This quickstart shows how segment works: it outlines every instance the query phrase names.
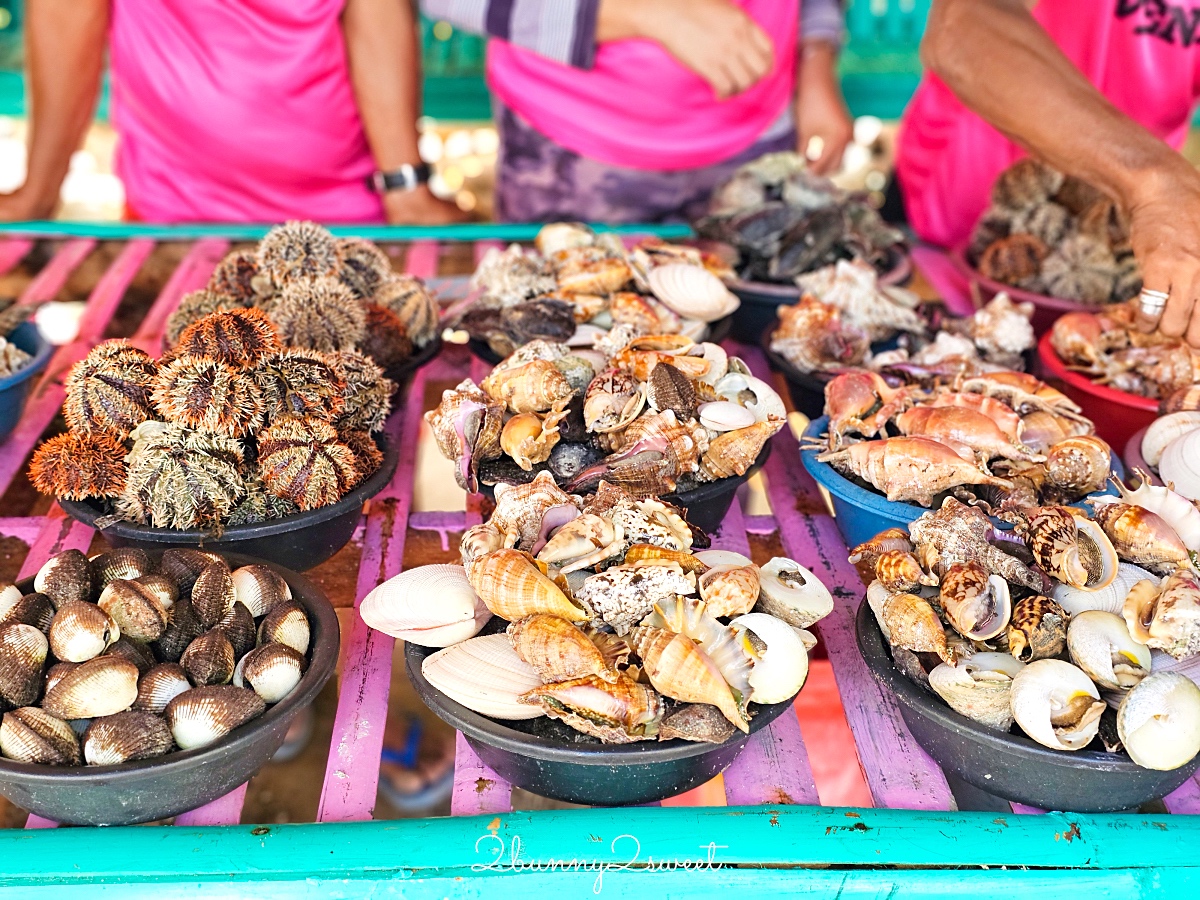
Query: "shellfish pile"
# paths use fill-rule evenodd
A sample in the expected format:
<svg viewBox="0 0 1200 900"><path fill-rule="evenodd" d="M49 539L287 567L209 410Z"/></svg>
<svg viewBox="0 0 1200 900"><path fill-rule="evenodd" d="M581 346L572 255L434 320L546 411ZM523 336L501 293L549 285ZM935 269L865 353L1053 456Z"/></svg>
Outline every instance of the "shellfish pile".
<svg viewBox="0 0 1200 900"><path fill-rule="evenodd" d="M1062 506L1030 507L1008 516L1014 531L1002 532L979 511L949 497L940 509L924 514L905 531L892 528L853 550L850 557L870 584L866 595L900 672L938 695L958 713L991 728L1008 732L1015 724L1026 736L1051 749L1073 751L1094 745L1110 752L1124 751L1139 766L1163 770L1183 766L1200 751L1200 609L1200 580L1185 542L1167 520L1135 502L1139 497L1125 493L1088 514Z"/></svg>
<svg viewBox="0 0 1200 900"><path fill-rule="evenodd" d="M515 243L503 251L493 248L483 257L470 283L481 293L456 323L474 339L486 342L495 354L503 357L532 340L555 341L573 347L587 347L617 325L632 330L633 335L684 334L697 341L707 336L708 324L735 312L740 302L722 282L732 274L719 258L691 247L671 244L650 237L627 250L617 234L598 234L580 224L555 223L544 226L536 237L534 250L525 250Z"/></svg>
<svg viewBox="0 0 1200 900"><path fill-rule="evenodd" d="M268 566L252 565L232 570L220 556L192 549L167 549L156 565L142 550L121 548L90 559L74 549L50 558L34 578L34 592L24 595L12 584L0 588L0 752L7 759L52 766L115 765L211 745L286 697L299 682L308 664L310 621L283 578Z"/></svg>
<svg viewBox="0 0 1200 900"><path fill-rule="evenodd" d="M930 383L895 385L877 372L858 370L839 374L825 386L825 404L829 427L817 459L885 494L889 500L929 506L946 490L986 509L1073 503L1108 486L1112 450L1093 434L1093 424L1081 414L1079 407L1062 393L1024 372L1002 371L934 380Z"/></svg>
<svg viewBox="0 0 1200 900"><path fill-rule="evenodd" d="M424 415L444 456L455 461L458 484L468 491L478 491L480 484L526 483L542 472L570 490L592 490L602 478L641 497L664 495L701 483L744 474L785 421L784 402L769 385L750 374L744 362L712 343L697 343L682 335L634 335L633 329L619 325L586 350L541 340L530 341L503 361L478 385L468 380L445 392L438 407Z"/></svg>
<svg viewBox="0 0 1200 900"><path fill-rule="evenodd" d="M739 553L701 549L681 510L659 500L639 499L606 482L589 498L565 493L544 473L528 485L498 487L496 511L488 521L465 532L460 545L461 565L433 565L409 570L373 590L359 607L366 624L402 639L441 649L425 659L421 672L434 687L474 712L504 720L556 719L579 734L611 743L672 739L720 742L748 729L753 705L783 702L794 696L805 682L813 636L804 630L832 610L833 597L814 575L788 559L776 558L760 568Z"/></svg>
<svg viewBox="0 0 1200 900"><path fill-rule="evenodd" d="M64 413L69 430L42 443L32 457L29 477L39 491L65 500L101 500L117 520L177 530L204 529L218 534L224 527L249 524L331 505L377 470L383 458L372 433L381 430L389 411L394 386L372 360L353 349L327 352L283 348L278 332L261 310L248 308L211 313L185 329L171 354L158 361L122 339L100 343L68 372Z"/></svg>
<svg viewBox="0 0 1200 900"><path fill-rule="evenodd" d="M829 266L840 260L858 260L883 273L893 266L907 247L903 233L886 224L863 196L840 190L828 179L809 173L804 157L795 153L774 153L763 156L741 167L713 193L707 215L694 225L700 235L728 243L739 251L738 273L744 280L791 283L803 274Z"/></svg>
<svg viewBox="0 0 1200 900"><path fill-rule="evenodd" d="M1140 271L1130 245L1127 215L1110 197L1078 178L1066 176L1041 162L1026 157L1003 172L993 186L990 205L976 225L968 251L968 260L985 277L1036 293L1096 305L1124 301L1136 296L1141 287Z"/></svg>
<svg viewBox="0 0 1200 900"><path fill-rule="evenodd" d="M32 356L10 341L12 333L16 328L32 316L37 309L35 305L18 303L12 298L0 299L0 378L6 378L15 374L31 362Z"/></svg>

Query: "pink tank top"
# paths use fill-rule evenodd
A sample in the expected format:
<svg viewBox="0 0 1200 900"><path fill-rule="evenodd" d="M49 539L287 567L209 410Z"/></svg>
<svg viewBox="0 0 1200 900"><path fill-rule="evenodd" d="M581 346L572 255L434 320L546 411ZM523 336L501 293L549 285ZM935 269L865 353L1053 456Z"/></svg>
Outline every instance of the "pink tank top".
<svg viewBox="0 0 1200 900"><path fill-rule="evenodd" d="M1177 149L1184 143L1197 94L1200 38L1200 4L1185 0L1040 0L1032 12L1068 57L1115 106ZM910 222L920 238L949 248L965 242L989 201L990 187L999 173L1025 154L1019 147L966 108L938 78L927 73L906 110L898 136L896 169Z"/></svg>
<svg viewBox="0 0 1200 900"><path fill-rule="evenodd" d="M501 101L549 139L577 153L611 165L648 170L674 170L700 167L723 161L750 147L766 128L782 114L793 93L799 4L793 0L735 0L771 37L775 45L775 66L770 74L743 94L718 102L710 85L653 42L639 38L599 44L592 70L574 69L497 39L489 42L487 73L490 85Z"/></svg>
<svg viewBox="0 0 1200 900"><path fill-rule="evenodd" d="M351 86L340 23L342 0L113 0L111 26L112 117L119 134L116 167L133 214L148 221L230 221L279 222L293 217L326 221L382 221L381 202L363 182L374 168Z"/></svg>

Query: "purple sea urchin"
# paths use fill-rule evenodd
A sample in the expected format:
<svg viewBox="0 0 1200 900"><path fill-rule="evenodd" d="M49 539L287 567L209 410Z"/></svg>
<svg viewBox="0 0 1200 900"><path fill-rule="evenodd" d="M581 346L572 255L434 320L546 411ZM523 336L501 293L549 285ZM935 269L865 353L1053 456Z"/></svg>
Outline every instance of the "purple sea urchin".
<svg viewBox="0 0 1200 900"><path fill-rule="evenodd" d="M116 496L123 490L126 481L125 448L116 437L102 432L87 433L69 430L46 441L39 446L32 457L29 473L33 486L42 493L70 500Z"/></svg>
<svg viewBox="0 0 1200 900"><path fill-rule="evenodd" d="M413 347L404 326L393 312L373 303L367 303L362 305L366 313L366 327L364 339L360 343L358 349L371 358L385 371L406 362L413 355Z"/></svg>
<svg viewBox="0 0 1200 900"><path fill-rule="evenodd" d="M284 286L280 295L270 308L269 315L284 343L292 347L316 350L325 352L354 349L365 335L366 313L349 289L334 279L317 279L289 283Z"/></svg>
<svg viewBox="0 0 1200 900"><path fill-rule="evenodd" d="M269 280L260 274L256 254L254 250L239 250L230 253L219 263L211 276L207 286L208 291L228 298L244 306L252 304L265 292L270 290Z"/></svg>
<svg viewBox="0 0 1200 900"><path fill-rule="evenodd" d="M336 277L341 266L336 240L328 230L312 222L291 221L274 228L262 239L257 250L257 263L260 271L269 278L272 284L280 289L292 280Z"/></svg>
<svg viewBox="0 0 1200 900"><path fill-rule="evenodd" d="M437 302L421 280L410 275L392 274L376 292L374 302L394 313L404 327L407 335L414 345L420 349L436 336L440 311Z"/></svg>
<svg viewBox="0 0 1200 900"><path fill-rule="evenodd" d="M192 324L215 312L241 308L242 304L234 298L206 289L186 293L176 308L168 317L165 326L165 343L168 348L174 348L184 330Z"/></svg>
<svg viewBox="0 0 1200 900"><path fill-rule="evenodd" d="M74 365L65 380L66 397L64 412L68 425L75 431L105 431L123 438L135 427L150 416L152 386L157 373L156 363L150 356L123 340L109 340L93 348L84 359Z"/></svg>
<svg viewBox="0 0 1200 900"><path fill-rule="evenodd" d="M262 392L268 420L282 415L311 416L331 420L340 414L345 404L345 383L329 364L321 353L302 350L290 350L264 357L253 370L253 377Z"/></svg>
<svg viewBox="0 0 1200 900"><path fill-rule="evenodd" d="M352 292L356 299L363 301L371 300L383 281L392 274L391 264L385 253L372 242L358 238L346 238L338 241L337 245L341 260L341 268L338 275L339 280Z"/></svg>
<svg viewBox="0 0 1200 900"><path fill-rule="evenodd" d="M165 366L159 374L153 395L155 406L168 421L201 431L233 437L242 436L257 429L261 423L265 408L261 390L250 375L218 360L205 357L181 356Z"/></svg>
<svg viewBox="0 0 1200 900"><path fill-rule="evenodd" d="M379 431L391 409L391 397L395 389L395 383L384 377L382 369L370 359L357 351L343 351L326 355L327 360L345 383L345 406L337 421L338 427L353 430Z"/></svg>
<svg viewBox="0 0 1200 900"><path fill-rule="evenodd" d="M354 455L355 465L359 482L369 477L377 471L383 460L383 455L371 434L364 430L340 430L339 435L342 442L350 448Z"/></svg>
<svg viewBox="0 0 1200 900"><path fill-rule="evenodd" d="M235 367L252 366L265 356L281 351L282 345L270 321L262 310L253 308L241 308L211 314L190 325L180 336L175 348L176 354L210 357Z"/></svg>
<svg viewBox="0 0 1200 900"><path fill-rule="evenodd" d="M294 502L302 510L311 510L335 503L359 481L353 451L339 440L337 432L330 423L309 417L288 417L272 424L258 435L258 474L270 492Z"/></svg>

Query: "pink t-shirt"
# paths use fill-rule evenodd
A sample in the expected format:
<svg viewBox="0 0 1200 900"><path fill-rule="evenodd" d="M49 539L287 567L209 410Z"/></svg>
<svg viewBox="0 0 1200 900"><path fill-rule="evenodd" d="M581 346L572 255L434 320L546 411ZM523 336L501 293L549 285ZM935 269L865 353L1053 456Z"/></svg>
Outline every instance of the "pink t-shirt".
<svg viewBox="0 0 1200 900"><path fill-rule="evenodd" d="M1177 149L1183 145L1200 86L1200 1L1181 0L1041 0L1032 12L1068 57L1115 106ZM922 239L948 248L964 243L989 201L990 189L997 175L1025 153L1019 147L962 105L939 79L928 73L914 95L904 115L898 139L896 168L910 223Z"/></svg>
<svg viewBox="0 0 1200 900"><path fill-rule="evenodd" d="M382 221L381 201L364 183L374 167L351 86L340 21L344 0L113 0L110 41L113 121L120 135L116 163L132 213L148 221L230 221L279 222L293 217L326 221Z"/></svg>
<svg viewBox="0 0 1200 900"><path fill-rule="evenodd" d="M612 165L649 170L691 169L723 161L750 147L766 128L782 114L792 95L798 34L798 3L787 0L735 0L771 37L775 45L774 71L746 92L720 102L707 82L672 58L659 44L642 39L607 42L598 46L592 70L569 67L498 39L489 42L487 72L490 86L502 102L554 142L584 156Z"/></svg>

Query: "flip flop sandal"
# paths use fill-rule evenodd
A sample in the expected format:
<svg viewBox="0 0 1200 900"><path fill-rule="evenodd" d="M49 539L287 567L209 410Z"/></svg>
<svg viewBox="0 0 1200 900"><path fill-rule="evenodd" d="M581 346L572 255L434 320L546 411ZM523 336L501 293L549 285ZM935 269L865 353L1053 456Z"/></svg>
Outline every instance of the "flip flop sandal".
<svg viewBox="0 0 1200 900"><path fill-rule="evenodd" d="M422 778L420 787L413 791L403 791L394 786L388 778L381 776L377 789L396 809L406 812L420 812L444 802L453 793L454 771L453 766L441 776L433 780ZM420 718L413 716L410 720L403 747L396 749L384 747L381 756L381 762L397 765L418 774L417 764L418 754L423 728Z"/></svg>

